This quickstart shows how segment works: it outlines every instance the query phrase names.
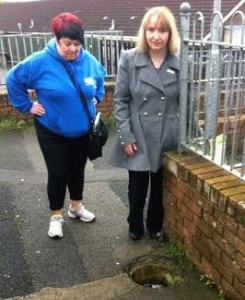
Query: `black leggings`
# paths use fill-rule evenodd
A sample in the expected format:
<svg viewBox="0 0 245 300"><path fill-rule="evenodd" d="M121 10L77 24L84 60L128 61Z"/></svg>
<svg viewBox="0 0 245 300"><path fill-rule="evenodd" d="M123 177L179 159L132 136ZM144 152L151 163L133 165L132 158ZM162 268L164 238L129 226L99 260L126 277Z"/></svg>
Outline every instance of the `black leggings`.
<svg viewBox="0 0 245 300"><path fill-rule="evenodd" d="M128 193L130 209L129 210L128 221L130 229L138 232L143 234L144 228L144 223L143 216L145 204L147 196L148 187L150 187L149 194L149 198L146 222L146 227L150 232L161 231L163 224L164 211L163 207L162 192L162 168L155 173L150 172L134 171L129 171L129 178Z"/></svg>
<svg viewBox="0 0 245 300"><path fill-rule="evenodd" d="M63 208L66 194L66 188L68 188L71 200L83 200L84 176L84 172L88 155L87 152L87 145L88 137L71 138L61 137L53 133L42 125L35 119L34 122L36 130L38 141L47 166L48 176L47 191L51 210L59 210Z"/></svg>

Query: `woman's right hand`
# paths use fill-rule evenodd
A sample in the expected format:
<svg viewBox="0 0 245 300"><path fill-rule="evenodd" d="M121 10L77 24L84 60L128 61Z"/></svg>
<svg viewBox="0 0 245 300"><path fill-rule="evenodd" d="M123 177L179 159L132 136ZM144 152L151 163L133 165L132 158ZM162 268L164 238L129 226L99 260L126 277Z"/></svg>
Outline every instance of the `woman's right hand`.
<svg viewBox="0 0 245 300"><path fill-rule="evenodd" d="M33 105L30 111L31 114L37 115L41 116L41 115L45 114L45 110L43 106L42 105L37 102L39 101L35 101L33 104Z"/></svg>
<svg viewBox="0 0 245 300"><path fill-rule="evenodd" d="M135 143L130 143L132 144L128 144L123 147L123 151L130 157L136 156L134 155L136 154L138 147L137 149L137 144Z"/></svg>

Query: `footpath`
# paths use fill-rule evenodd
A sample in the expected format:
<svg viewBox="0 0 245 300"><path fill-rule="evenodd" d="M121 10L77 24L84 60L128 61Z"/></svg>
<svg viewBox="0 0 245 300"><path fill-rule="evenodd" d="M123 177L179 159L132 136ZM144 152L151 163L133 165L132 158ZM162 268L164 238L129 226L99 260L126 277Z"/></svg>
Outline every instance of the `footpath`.
<svg viewBox="0 0 245 300"><path fill-rule="evenodd" d="M109 140L104 150L104 157L87 164L84 197L87 207L96 214L96 221L91 224L85 224L78 220L69 219L65 215L64 236L61 240L53 240L47 236L49 221L48 203L46 189L47 173L34 131L25 131L6 131L0 132L0 299L25 300L23 299L35 300L131 300L209 300L220 299L216 291L210 289L200 282L199 276L193 269L175 285L159 288L146 287L138 284L131 280L127 273L129 265L138 258L161 253L164 248L164 241L152 241L146 234L142 240L136 242L129 239L126 219L128 211L127 192L127 171L110 167L107 163L108 156L116 133L111 132Z"/></svg>

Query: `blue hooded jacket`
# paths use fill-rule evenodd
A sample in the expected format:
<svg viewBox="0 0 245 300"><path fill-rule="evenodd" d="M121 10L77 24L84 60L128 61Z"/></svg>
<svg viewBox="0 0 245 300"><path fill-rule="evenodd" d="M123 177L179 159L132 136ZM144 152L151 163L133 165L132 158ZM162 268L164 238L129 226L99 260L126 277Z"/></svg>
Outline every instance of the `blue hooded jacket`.
<svg viewBox="0 0 245 300"><path fill-rule="evenodd" d="M44 126L56 134L67 137L77 137L85 135L90 129L91 123L79 96L78 89L82 90L87 102L89 109L91 118L95 118L96 110L92 101L95 96L98 102L102 101L105 92L104 87L105 69L90 53L82 48L76 60L70 62L62 58L56 50L56 43L53 38L42 51L36 52L8 71L6 79L6 83L10 102L16 109L22 113L29 113L32 107L33 102L28 93L27 89L35 90L38 102L44 106L45 110L45 114L41 116L36 116L37 120ZM70 70L76 82L76 89L66 70L65 66Z"/></svg>

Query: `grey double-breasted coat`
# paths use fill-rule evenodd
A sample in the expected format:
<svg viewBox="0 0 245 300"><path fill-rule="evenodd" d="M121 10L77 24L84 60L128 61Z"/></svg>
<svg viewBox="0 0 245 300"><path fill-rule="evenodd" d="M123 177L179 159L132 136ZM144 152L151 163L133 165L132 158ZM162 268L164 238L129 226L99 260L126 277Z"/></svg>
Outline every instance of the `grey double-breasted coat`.
<svg viewBox="0 0 245 300"><path fill-rule="evenodd" d="M114 95L114 104L118 135L108 163L112 165L134 171L148 171L155 172L161 167L162 155L164 151L176 149L178 137L178 110L179 88L178 76L179 72L179 61L178 56L172 55L167 56L162 67L159 71L156 70L147 54L139 53L135 48L122 52L119 64L117 79ZM138 150L134 157L130 157L125 154L123 150L123 146L133 142L137 143Z"/></svg>

